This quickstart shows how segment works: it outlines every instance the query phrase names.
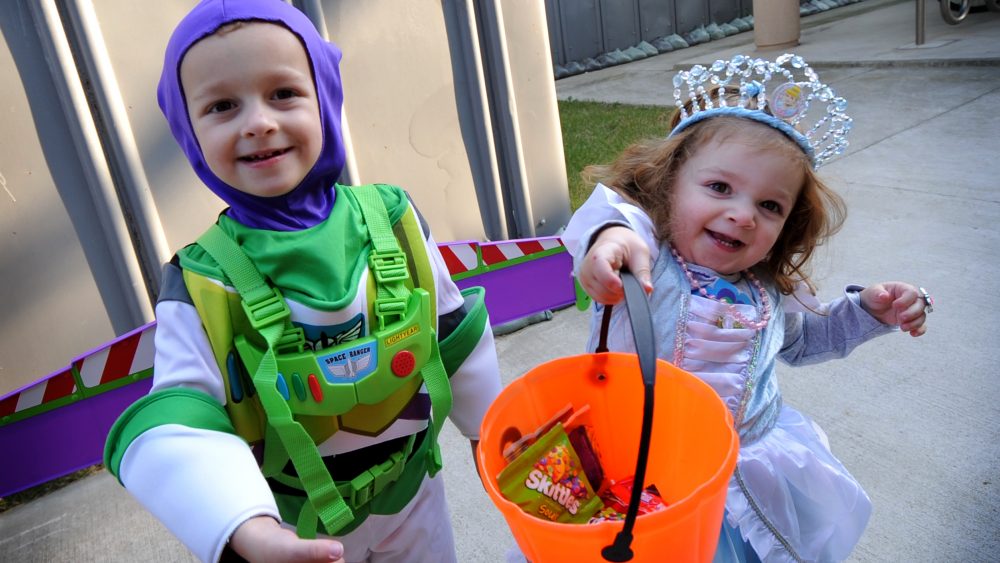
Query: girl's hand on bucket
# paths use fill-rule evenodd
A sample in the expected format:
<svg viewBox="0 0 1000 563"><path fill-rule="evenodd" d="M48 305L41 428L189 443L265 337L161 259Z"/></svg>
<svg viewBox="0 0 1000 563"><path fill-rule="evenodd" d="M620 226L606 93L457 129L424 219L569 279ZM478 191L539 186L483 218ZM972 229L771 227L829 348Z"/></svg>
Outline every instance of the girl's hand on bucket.
<svg viewBox="0 0 1000 563"><path fill-rule="evenodd" d="M612 226L600 232L587 253L580 268L579 279L581 285L588 295L600 304L613 305L623 301L624 295L620 274L621 267L626 266L635 276L648 294L652 291L650 268L650 250L641 237L627 227L619 226Z"/></svg>
<svg viewBox="0 0 1000 563"><path fill-rule="evenodd" d="M291 563L343 563L344 546L339 542L329 539L304 540L300 538L292 531L281 527L275 519L269 516L257 516L244 521L234 533L230 541L231 548L250 563L260 562Z"/></svg>
<svg viewBox="0 0 1000 563"><path fill-rule="evenodd" d="M862 306L870 314L884 324L899 326L903 332L907 332L914 337L922 336L928 330L925 324L927 316L926 304L917 287L903 282L886 282L865 288L860 294Z"/></svg>

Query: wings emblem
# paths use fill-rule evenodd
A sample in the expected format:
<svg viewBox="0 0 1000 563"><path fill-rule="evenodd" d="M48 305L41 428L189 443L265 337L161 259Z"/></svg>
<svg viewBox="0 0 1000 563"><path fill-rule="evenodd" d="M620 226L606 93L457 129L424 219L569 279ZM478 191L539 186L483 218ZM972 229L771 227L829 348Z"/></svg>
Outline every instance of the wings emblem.
<svg viewBox="0 0 1000 563"><path fill-rule="evenodd" d="M372 356L368 354L355 359L347 359L344 363L334 364L329 366L330 373L336 377L351 379L357 378L359 373L363 372L371 363Z"/></svg>

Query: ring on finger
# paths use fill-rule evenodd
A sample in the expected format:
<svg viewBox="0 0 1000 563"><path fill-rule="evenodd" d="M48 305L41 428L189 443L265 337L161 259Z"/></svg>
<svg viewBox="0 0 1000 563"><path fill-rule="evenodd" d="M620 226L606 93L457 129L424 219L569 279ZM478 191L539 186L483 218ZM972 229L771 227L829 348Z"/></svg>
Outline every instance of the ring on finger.
<svg viewBox="0 0 1000 563"><path fill-rule="evenodd" d="M927 291L925 288L921 287L918 289L921 299L923 300L925 313L929 313L933 312L934 299Z"/></svg>

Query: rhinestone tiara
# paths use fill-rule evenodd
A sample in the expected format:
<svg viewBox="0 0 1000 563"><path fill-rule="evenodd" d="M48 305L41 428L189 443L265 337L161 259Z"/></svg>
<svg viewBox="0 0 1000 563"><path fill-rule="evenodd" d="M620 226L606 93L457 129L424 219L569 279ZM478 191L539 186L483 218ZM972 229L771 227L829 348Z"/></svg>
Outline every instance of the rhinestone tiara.
<svg viewBox="0 0 1000 563"><path fill-rule="evenodd" d="M681 120L670 134L674 135L695 123L714 116L731 115L748 118L774 127L796 142L810 158L814 169L844 152L848 145L847 136L852 127L852 119L844 112L847 106L846 99L837 96L829 86L821 82L813 69L799 55L783 54L773 61L741 55L734 56L731 60L717 60L709 67L695 65L690 70L678 72L673 79L675 103L681 113ZM725 99L726 90L739 90L739 98L735 105ZM683 98L700 101L686 109Z"/></svg>

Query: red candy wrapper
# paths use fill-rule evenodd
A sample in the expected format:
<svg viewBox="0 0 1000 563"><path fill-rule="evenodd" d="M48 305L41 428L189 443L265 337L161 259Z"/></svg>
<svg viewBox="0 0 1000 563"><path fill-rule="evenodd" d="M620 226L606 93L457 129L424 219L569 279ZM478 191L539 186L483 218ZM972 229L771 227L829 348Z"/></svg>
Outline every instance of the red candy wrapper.
<svg viewBox="0 0 1000 563"><path fill-rule="evenodd" d="M611 508L623 515L627 512L629 502L631 497L634 478L630 477L619 481L613 481L602 497L605 507ZM661 497L655 485L650 485L643 490L640 496L640 502L637 514L641 515L665 509L668 505Z"/></svg>

